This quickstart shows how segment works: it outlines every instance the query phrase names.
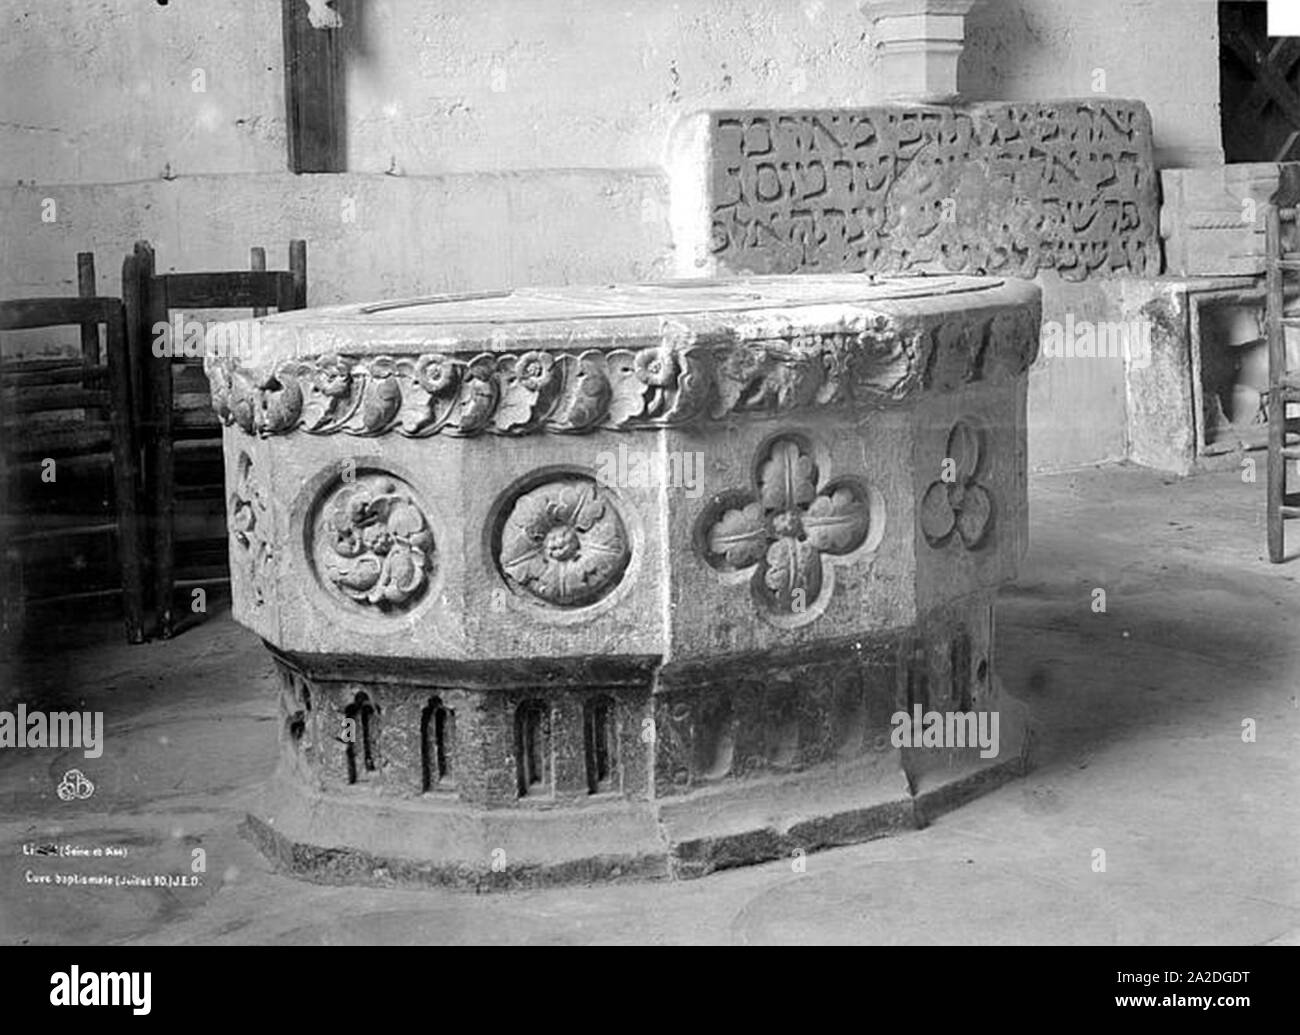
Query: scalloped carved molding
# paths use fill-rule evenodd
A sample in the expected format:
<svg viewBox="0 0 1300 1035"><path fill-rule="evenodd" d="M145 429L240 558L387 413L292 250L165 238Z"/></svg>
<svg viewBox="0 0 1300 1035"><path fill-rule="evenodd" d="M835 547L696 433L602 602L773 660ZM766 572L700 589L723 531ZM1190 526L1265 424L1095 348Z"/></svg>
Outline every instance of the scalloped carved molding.
<svg viewBox="0 0 1300 1035"><path fill-rule="evenodd" d="M261 436L294 433L372 436L394 433L410 437L576 433L605 429L652 428L722 420L738 414L777 416L808 408L895 402L923 388L952 390L968 382L1023 373L1036 352L1038 333L1033 314L1011 309L936 326L901 329L880 316L869 329L710 345L663 344L637 349L495 353L347 357L334 354L282 360L269 369L252 370L230 357L209 356L207 363L214 408L224 423Z"/></svg>

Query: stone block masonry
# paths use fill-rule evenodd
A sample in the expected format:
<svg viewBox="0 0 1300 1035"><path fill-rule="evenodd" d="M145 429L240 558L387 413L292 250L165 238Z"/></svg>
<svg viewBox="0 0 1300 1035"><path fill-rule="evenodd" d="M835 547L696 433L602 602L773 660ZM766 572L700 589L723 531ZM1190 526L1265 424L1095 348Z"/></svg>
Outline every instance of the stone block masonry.
<svg viewBox="0 0 1300 1035"><path fill-rule="evenodd" d="M1160 270L1159 214L1150 116L1142 103L1114 99L944 106L889 106L859 109L711 111L689 117L675 132L671 160L673 220L679 276L709 276L721 273L959 273L1031 277L1050 268L1069 281L1108 275L1155 276Z"/></svg>

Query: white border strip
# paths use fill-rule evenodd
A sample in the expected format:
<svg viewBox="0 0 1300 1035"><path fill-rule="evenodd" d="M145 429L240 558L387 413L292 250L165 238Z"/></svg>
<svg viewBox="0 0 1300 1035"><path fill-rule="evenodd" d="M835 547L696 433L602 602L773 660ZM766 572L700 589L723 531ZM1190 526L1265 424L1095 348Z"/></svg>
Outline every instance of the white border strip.
<svg viewBox="0 0 1300 1035"><path fill-rule="evenodd" d="M1268 0L1267 32L1269 37L1300 37L1300 0Z"/></svg>

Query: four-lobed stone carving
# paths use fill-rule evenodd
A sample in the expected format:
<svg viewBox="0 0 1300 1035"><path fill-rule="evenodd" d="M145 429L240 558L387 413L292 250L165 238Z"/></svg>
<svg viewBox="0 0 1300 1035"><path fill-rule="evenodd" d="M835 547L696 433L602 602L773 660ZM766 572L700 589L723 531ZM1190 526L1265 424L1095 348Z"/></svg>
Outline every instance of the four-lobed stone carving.
<svg viewBox="0 0 1300 1035"><path fill-rule="evenodd" d="M1157 275L1160 267L1158 204L1149 113L1139 101L1101 100L1030 103L985 103L967 107L905 106L817 111L747 111L709 114L710 197L702 211L712 224L708 247L721 270L761 273L943 271L1032 277L1041 269L1055 269L1071 281L1104 274Z"/></svg>
<svg viewBox="0 0 1300 1035"><path fill-rule="evenodd" d="M625 526L609 495L588 478L576 476L550 480L519 495L512 503L501 528L497 562L508 585L556 607L581 607L598 601L619 583L630 559L630 546Z"/></svg>
<svg viewBox="0 0 1300 1035"><path fill-rule="evenodd" d="M782 435L768 443L760 459L753 494L739 492L723 495L724 502L704 513L703 556L712 567L723 572L752 570L751 587L755 601L770 615L816 617L812 609L823 593L824 567L829 558L849 554L865 542L872 521L867 490L858 480L847 478L827 479L819 471L808 446L794 435Z"/></svg>
<svg viewBox="0 0 1300 1035"><path fill-rule="evenodd" d="M948 435L946 461L951 461L951 477L942 477L929 486L921 501L920 522L923 534L931 548L943 547L955 534L966 549L972 550L982 546L993 524L994 504L992 494L976 480L982 472L984 447L982 431L964 419L955 424Z"/></svg>
<svg viewBox="0 0 1300 1035"><path fill-rule="evenodd" d="M409 486L390 475L372 472L341 483L322 504L316 531L315 550L317 568L334 587L353 601L387 610L405 607L415 602L424 589L434 563L434 541L425 516Z"/></svg>
<svg viewBox="0 0 1300 1035"><path fill-rule="evenodd" d="M1027 314L1005 312L968 321L958 342L936 342L936 329L919 325L901 327L882 316L857 330L714 344L662 344L635 350L535 351L461 356L438 354L351 357L329 354L284 360L261 373L241 366L233 357L208 357L214 409L224 422L261 437L294 432L372 436L395 433L407 436L554 433L664 427L721 420L736 414L781 415L807 408L897 400L934 381L933 358L941 351L956 375L932 386L949 391L968 381L1022 374L1031 360L1037 334Z"/></svg>

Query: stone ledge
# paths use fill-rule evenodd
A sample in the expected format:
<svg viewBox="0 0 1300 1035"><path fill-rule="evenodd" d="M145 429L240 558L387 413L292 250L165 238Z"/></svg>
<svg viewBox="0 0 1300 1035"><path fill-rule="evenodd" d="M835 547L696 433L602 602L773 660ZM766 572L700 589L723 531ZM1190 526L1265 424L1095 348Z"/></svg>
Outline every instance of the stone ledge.
<svg viewBox="0 0 1300 1035"><path fill-rule="evenodd" d="M282 792L262 800L258 811L277 818L272 823L252 812L246 815L240 831L283 872L318 883L395 887L443 887L476 892L532 889L550 886L602 882L700 878L720 870L796 857L924 828L945 813L1030 771L1031 765L1028 736L1012 756L936 784L917 795L853 806L849 803L778 826L760 825L716 833L701 832L674 840L671 825L646 812L646 831L658 830L658 843L629 853L605 852L584 857L512 860L507 850L503 869L494 870L491 845L476 858L445 861L353 847L346 841L355 841L339 799L313 795L310 806L304 800L288 805ZM306 832L295 819L305 806L315 817L327 813L337 820L336 839ZM375 805L377 822L399 820L384 814L391 806ZM410 837L410 815L400 821Z"/></svg>
<svg viewBox="0 0 1300 1035"><path fill-rule="evenodd" d="M825 278L817 286L804 279L726 282L723 301L729 307L766 295L746 310L694 311L699 290L677 283L647 286L629 296L613 288L558 306L544 291L523 290L489 296L505 313L531 306L538 315L488 324L480 296L455 296L269 318L248 329L246 342L205 358L217 416L248 434L459 436L589 432L600 429L662 428L827 407L895 404L926 390L953 391L975 380L1003 381L1021 376L1037 355L1038 292L1027 286L994 280L936 276L922 281ZM962 320L916 306L926 296L966 302Z"/></svg>

